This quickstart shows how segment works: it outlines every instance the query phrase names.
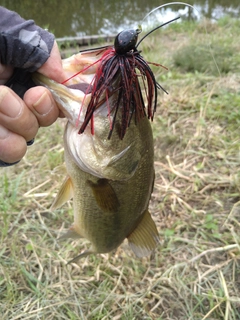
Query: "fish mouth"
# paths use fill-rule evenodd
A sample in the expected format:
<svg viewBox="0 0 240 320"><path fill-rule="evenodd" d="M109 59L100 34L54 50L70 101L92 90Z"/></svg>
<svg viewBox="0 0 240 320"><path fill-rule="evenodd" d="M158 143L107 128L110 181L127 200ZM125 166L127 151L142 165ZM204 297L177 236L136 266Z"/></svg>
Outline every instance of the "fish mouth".
<svg viewBox="0 0 240 320"><path fill-rule="evenodd" d="M60 84L39 74L36 75L34 80L38 83L48 88L51 92L60 109L70 122L77 128L79 134L84 133L87 128L91 127L91 134L95 133L94 124L94 112L102 106L107 108L110 121L110 127L107 139L111 139L114 130L117 117L121 118L120 122L119 139L123 139L129 126L132 121L137 124L143 118L147 116L152 121L157 105L157 90L159 86L151 69L138 50L132 50L123 54L118 54L113 47L107 47L93 51L82 52L62 61L63 69L67 79ZM111 98L111 103L108 99Z"/></svg>

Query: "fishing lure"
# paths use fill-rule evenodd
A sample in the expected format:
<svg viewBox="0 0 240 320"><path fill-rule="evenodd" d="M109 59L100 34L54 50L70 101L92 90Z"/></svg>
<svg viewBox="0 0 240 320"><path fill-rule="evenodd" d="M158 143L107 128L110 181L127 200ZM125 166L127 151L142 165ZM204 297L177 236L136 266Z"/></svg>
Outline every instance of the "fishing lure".
<svg viewBox="0 0 240 320"><path fill-rule="evenodd" d="M85 93L91 93L91 99L86 112L84 121L80 128L79 133L83 133L90 121L91 124L91 132L94 134L93 116L96 109L106 100L109 110L108 114L110 121L110 131L108 137L110 139L114 127L116 116L119 111L119 106L121 106L121 129L119 135L120 139L123 139L131 120L134 114L136 123L142 118L146 116L152 120L157 107L157 89L161 89L167 93L161 85L157 82L149 64L165 67L157 63L147 62L143 57L138 49L139 44L154 31L168 24L181 18L180 16L152 29L137 43L139 33L141 29L133 29L120 32L116 37L113 48L108 46L82 51L80 52L103 49L103 53L99 59L92 64L100 63L99 67L92 83L86 88ZM21 96L26 92L29 87L35 86L31 78L31 74L24 75L24 82L17 69L13 76L7 83L15 92ZM172 2L157 7L148 13L143 20L159 9L171 5L185 5L197 11L194 7L186 3L180 2ZM107 100L116 92L118 92L116 101L112 106L111 110ZM93 65L91 65L62 82L63 85L69 80ZM147 104L146 109L145 106L142 92L145 92ZM114 113L112 121L110 115L113 110ZM139 80L143 83L141 87Z"/></svg>
<svg viewBox="0 0 240 320"><path fill-rule="evenodd" d="M101 62L91 86L91 99L88 105L84 121L80 128L79 133L83 133L90 121L92 134L94 134L93 117L94 112L105 99L106 102L113 93L118 92L117 98L112 107L114 111L113 119L110 123L110 129L108 139L110 139L114 127L116 116L119 110L121 104L121 127L119 135L120 139L123 139L127 129L130 124L131 120L134 114L136 124L142 118L146 116L152 120L157 107L157 89L161 89L166 92L156 80L154 74L149 66L149 64L143 57L138 49L139 44L150 34L156 30L170 23L179 19L181 17L177 17L153 29L149 32L137 43L139 33L141 32L141 29L136 29L124 30L117 35L113 47L102 47L105 51L96 63ZM142 91L139 80L141 79L147 102L147 107L145 107ZM161 65L153 62L152 64L164 67ZM108 111L110 115L111 110ZM69 80L68 78L64 83Z"/></svg>

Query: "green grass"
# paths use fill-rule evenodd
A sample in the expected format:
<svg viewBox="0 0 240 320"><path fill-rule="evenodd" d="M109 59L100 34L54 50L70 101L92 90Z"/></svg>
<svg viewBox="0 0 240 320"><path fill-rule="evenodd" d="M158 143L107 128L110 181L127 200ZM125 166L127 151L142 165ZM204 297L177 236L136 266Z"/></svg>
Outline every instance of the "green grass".
<svg viewBox="0 0 240 320"><path fill-rule="evenodd" d="M239 31L239 21L226 17L214 25L207 21L198 25L184 23L175 25L150 37L140 48L146 60L164 64L169 70L153 66L157 79L170 94L159 94L159 102L153 125L155 157L156 181L149 208L158 227L161 243L151 258L136 259L125 243L113 253L84 258L77 264L66 266L66 262L88 246L87 240L57 242L58 235L73 222L71 202L53 213L49 209L65 173L63 168L55 169L63 162L63 140L64 119L49 128L41 128L34 145L30 147L26 156L16 167L1 169L0 184L0 229L0 312L2 320L33 319L112 319L197 320L238 320L240 316L240 254L239 245L240 223L240 151L239 124L240 120ZM215 63L208 48L214 48Z"/></svg>

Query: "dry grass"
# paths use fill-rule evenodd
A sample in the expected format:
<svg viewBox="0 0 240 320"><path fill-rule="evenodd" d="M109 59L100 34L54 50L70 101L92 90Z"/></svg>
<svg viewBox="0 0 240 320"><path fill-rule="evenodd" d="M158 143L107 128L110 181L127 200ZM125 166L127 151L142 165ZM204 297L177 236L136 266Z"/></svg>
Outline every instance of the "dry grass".
<svg viewBox="0 0 240 320"><path fill-rule="evenodd" d="M54 169L63 162L62 134L64 125L63 119L50 128L42 129L35 142L22 162L13 168L1 169L0 221L1 225L0 268L0 318L5 320L30 319L128 319L201 320L236 320L240 318L240 252L239 245L240 223L240 146L239 131L240 113L239 109L240 77L231 69L238 59L233 56L228 61L230 71L225 74L212 74L210 70L190 72L184 69L184 62L179 68L174 65L174 54L186 46L191 47L194 39L198 38L198 46L205 45L211 39L216 43L219 37L223 43L232 34L232 43L227 42L231 48L239 49L239 35L237 22L225 18L217 25L206 24L209 34L204 33L201 26L187 28L186 24L164 31L161 35L163 41L158 45L150 39L146 46L152 53L148 55L148 60L162 63L171 68L169 72L159 72L160 82L171 94L159 96L159 104L154 123L156 181L150 207L160 233L161 244L150 259L136 259L124 243L117 251L110 254L89 257L76 264L65 266L67 261L89 245L85 240L58 243L56 239L63 228L69 226L72 221L71 203L54 212L49 211L52 200L64 175L64 169Z"/></svg>

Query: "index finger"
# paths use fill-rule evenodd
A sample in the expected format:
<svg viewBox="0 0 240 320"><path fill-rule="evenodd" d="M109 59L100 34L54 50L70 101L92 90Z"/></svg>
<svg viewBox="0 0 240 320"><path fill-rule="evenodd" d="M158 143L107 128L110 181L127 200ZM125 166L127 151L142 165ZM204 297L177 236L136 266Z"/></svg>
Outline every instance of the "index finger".
<svg viewBox="0 0 240 320"><path fill-rule="evenodd" d="M65 80L64 72L62 66L62 62L60 53L56 42L55 40L53 47L51 51L50 56L48 59L37 71L50 78L51 79L56 81L60 83L61 82Z"/></svg>

